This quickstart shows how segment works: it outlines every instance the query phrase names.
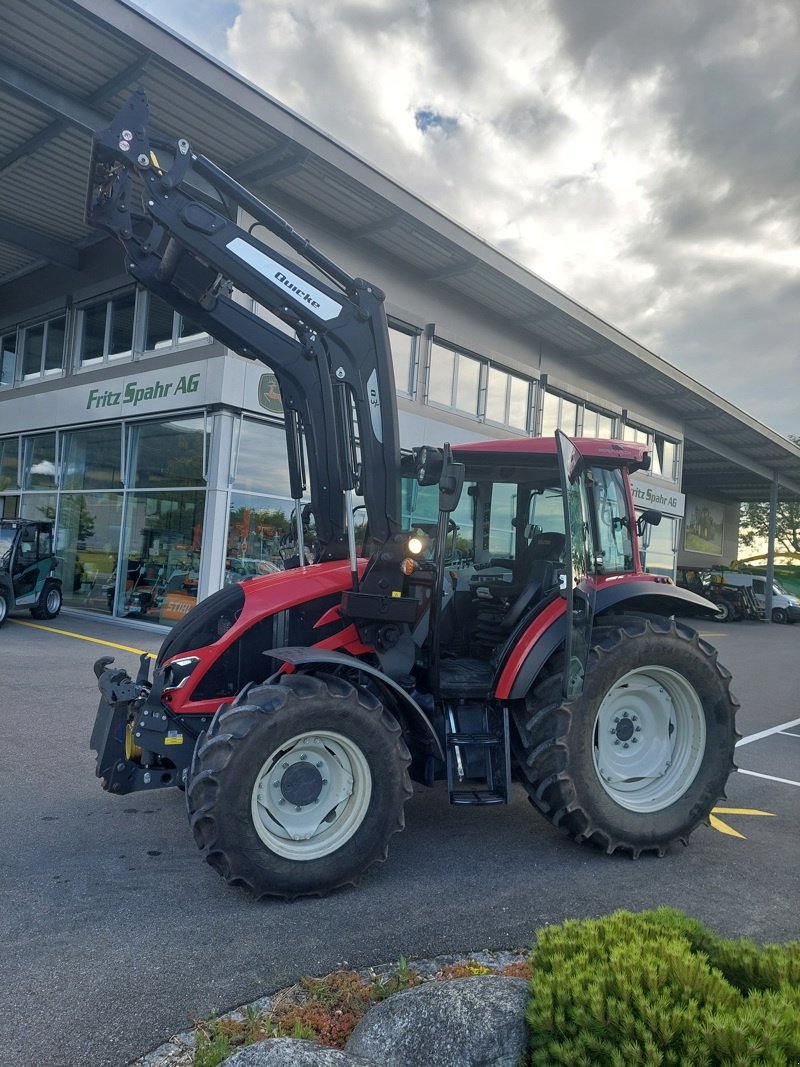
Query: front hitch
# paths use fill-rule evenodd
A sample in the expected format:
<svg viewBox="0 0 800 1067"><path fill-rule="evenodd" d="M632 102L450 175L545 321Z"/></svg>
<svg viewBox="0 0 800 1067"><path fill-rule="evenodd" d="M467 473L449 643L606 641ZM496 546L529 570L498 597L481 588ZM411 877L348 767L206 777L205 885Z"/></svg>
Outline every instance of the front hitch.
<svg viewBox="0 0 800 1067"><path fill-rule="evenodd" d="M89 746L97 753L96 774L105 790L120 795L135 791L178 785L191 759L195 737L188 736L176 718L160 701L161 684L151 687L148 678L148 655L143 653L135 682L123 668L113 668L113 657L102 657L95 662L94 669L101 696Z"/></svg>

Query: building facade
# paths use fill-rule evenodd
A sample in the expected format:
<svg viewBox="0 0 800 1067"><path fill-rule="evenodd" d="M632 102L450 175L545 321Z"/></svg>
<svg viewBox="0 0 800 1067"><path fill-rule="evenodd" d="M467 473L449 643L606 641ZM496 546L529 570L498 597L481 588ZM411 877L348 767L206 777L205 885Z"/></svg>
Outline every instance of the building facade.
<svg viewBox="0 0 800 1067"><path fill-rule="evenodd" d="M281 566L293 528L280 398L268 368L237 356L135 284L124 274L122 249L89 229L83 220L91 132L105 126L133 87L147 89L155 127L191 140L354 276L368 278L386 293L402 446L543 434L614 437L649 444L654 466L633 483L638 505L662 511L662 523L647 529L646 567L670 575L679 561L700 567L736 558L739 500L766 499L777 480L800 495L800 451L492 248L213 60L120 0L7 0L0 51L0 379L0 514L53 519L67 608L169 627L200 598L239 578Z"/></svg>

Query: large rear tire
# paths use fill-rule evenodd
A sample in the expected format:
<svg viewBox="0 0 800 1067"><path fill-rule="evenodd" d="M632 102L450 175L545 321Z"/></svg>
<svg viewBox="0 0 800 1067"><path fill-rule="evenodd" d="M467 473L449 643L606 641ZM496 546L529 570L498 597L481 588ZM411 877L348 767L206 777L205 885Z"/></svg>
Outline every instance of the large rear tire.
<svg viewBox="0 0 800 1067"><path fill-rule="evenodd" d="M206 860L231 884L244 886L256 897L322 895L346 884L355 884L372 864L386 859L390 837L404 827L403 805L412 793L408 769L410 757L398 724L374 696L337 677L294 674L250 690L240 704L224 705L196 746L186 790L187 807L193 834Z"/></svg>
<svg viewBox="0 0 800 1067"><path fill-rule="evenodd" d="M636 857L648 850L662 855L673 842L683 842L708 817L734 767L736 702L730 694L730 674L717 663L716 651L691 630L669 620L627 620L621 627L598 629L589 656L583 693L572 702L562 702L560 674L545 681L515 713L514 749L531 802L552 822L578 841L599 845L609 854L622 850Z"/></svg>

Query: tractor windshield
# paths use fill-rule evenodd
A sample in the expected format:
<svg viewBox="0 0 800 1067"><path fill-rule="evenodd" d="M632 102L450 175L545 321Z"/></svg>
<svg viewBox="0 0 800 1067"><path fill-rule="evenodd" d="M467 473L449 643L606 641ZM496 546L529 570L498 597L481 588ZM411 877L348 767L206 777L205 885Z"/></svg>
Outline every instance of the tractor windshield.
<svg viewBox="0 0 800 1067"><path fill-rule="evenodd" d="M596 516L596 533L595 554L596 566L602 569L602 573L616 573L634 570L631 530L631 519L623 474L619 469L592 468L588 482Z"/></svg>
<svg viewBox="0 0 800 1067"><path fill-rule="evenodd" d="M0 527L0 570L6 571L9 569L11 554L15 533L14 529Z"/></svg>

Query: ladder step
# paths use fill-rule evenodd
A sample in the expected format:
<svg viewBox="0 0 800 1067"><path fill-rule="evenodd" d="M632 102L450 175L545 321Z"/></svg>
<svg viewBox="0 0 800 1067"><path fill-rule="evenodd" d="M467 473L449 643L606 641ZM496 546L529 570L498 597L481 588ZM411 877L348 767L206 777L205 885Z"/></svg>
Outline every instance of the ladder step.
<svg viewBox="0 0 800 1067"><path fill-rule="evenodd" d="M447 743L449 747L483 747L500 744L505 740L502 736L491 733L458 733L458 734L447 734Z"/></svg>
<svg viewBox="0 0 800 1067"><path fill-rule="evenodd" d="M456 806L479 805L505 804L507 801L505 795L497 791L481 790L455 790L450 792L450 803Z"/></svg>

